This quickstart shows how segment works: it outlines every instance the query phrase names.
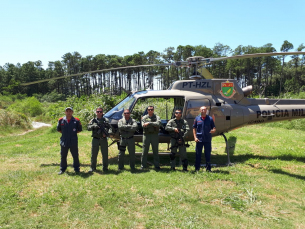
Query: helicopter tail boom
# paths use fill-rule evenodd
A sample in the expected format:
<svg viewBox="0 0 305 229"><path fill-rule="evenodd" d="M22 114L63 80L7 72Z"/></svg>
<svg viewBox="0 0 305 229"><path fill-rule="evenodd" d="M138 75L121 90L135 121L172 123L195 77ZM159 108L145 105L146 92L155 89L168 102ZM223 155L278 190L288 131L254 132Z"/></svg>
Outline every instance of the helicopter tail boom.
<svg viewBox="0 0 305 229"><path fill-rule="evenodd" d="M305 118L305 104L303 105L260 105L253 109L249 109L250 113L248 122L247 123L248 125L264 123L279 121L291 120L296 119L300 119Z"/></svg>

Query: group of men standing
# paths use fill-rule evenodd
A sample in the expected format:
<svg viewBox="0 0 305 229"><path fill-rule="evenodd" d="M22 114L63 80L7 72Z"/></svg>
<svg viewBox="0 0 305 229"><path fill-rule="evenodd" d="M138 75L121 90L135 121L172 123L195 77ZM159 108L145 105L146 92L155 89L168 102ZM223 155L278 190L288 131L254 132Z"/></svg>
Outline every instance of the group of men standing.
<svg viewBox="0 0 305 229"><path fill-rule="evenodd" d="M67 160L68 150L70 149L73 159L73 166L76 173L80 172L80 167L78 155L78 142L77 133L83 130L80 120L73 116L73 110L70 106L65 109L65 117L59 119L57 126L57 131L63 134L60 139L61 151L61 159L59 175L64 173L67 167ZM107 139L110 128L109 120L103 116L103 109L99 106L96 110L96 117L89 122L87 129L92 132L91 165L89 172L94 172L96 169L98 152L100 147L103 160L103 171L108 171L108 143ZM193 128L193 133L196 144L196 155L195 170L199 172L201 161L202 149L204 148L206 163L206 170L211 172L211 166L210 162L212 133L216 131L213 119L206 114L207 109L204 105L200 110L201 115L197 116L194 121ZM154 161L153 163L156 170L160 170L159 155L159 139L158 135L161 124L161 118L154 113L154 106L148 106L147 110L148 114L142 117L141 123L143 128L143 148L141 160L141 169L147 169L147 158L150 145L152 146ZM175 109L175 118L168 121L165 130L168 131L171 137L171 148L170 159L171 169L175 171L176 158L176 154L179 148L180 157L182 161L183 171L187 171L188 163L185 141L185 137L190 129L186 120L182 119L182 109ZM118 170L124 170L124 159L126 148L128 149L130 161L130 166L131 170L135 170L135 145L134 134L138 127L136 121L130 117L130 112L127 108L123 113L123 118L119 120L118 127L120 134L118 161Z"/></svg>

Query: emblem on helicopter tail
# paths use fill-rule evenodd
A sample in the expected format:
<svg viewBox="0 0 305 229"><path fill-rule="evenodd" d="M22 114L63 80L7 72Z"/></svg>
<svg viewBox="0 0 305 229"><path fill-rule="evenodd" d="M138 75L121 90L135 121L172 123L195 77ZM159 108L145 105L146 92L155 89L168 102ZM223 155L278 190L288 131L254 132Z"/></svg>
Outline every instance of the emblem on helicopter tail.
<svg viewBox="0 0 305 229"><path fill-rule="evenodd" d="M221 83L221 88L220 93L223 97L228 98L232 98L236 92L234 89L234 83L232 82L226 81L228 82L225 82Z"/></svg>

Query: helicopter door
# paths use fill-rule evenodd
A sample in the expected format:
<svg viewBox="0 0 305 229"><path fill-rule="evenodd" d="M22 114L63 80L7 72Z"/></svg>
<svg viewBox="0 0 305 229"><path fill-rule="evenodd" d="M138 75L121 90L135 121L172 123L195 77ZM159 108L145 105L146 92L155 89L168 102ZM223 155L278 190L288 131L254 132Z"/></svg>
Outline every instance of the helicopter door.
<svg viewBox="0 0 305 229"><path fill-rule="evenodd" d="M199 99L197 100L189 100L187 103L187 108L185 114L185 118L187 121L190 127L191 130L196 116L200 115L200 107L205 106L207 107L207 114L209 115L211 107L210 102L208 99ZM191 138L193 134L192 131L189 131L187 136L186 139Z"/></svg>

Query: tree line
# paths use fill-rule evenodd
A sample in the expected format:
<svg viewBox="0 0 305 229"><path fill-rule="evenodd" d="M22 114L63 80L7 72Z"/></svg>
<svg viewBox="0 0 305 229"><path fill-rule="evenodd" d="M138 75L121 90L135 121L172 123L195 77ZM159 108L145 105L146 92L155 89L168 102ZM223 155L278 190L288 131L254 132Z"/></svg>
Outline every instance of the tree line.
<svg viewBox="0 0 305 229"><path fill-rule="evenodd" d="M169 47L160 52L152 50L146 53L142 52L124 56L99 54L95 56L91 55L84 57L78 52L68 53L64 54L60 60L48 62L48 67L44 69L40 60L34 62L30 61L24 64L12 64L8 63L0 68L0 94L16 94L21 93L30 96L34 94L46 94L51 92L66 95L74 95L78 96L104 93L113 94L119 94L123 91L129 91L140 90L148 88L155 89L167 89L175 80L188 79L193 70L188 68L178 68L173 66L129 68L127 69L113 70L97 73L89 73L57 80L52 80L34 85L22 86L19 84L29 82L85 72L120 67L152 64L169 63L177 61L183 61L192 56L214 57L222 57L234 55L239 55L255 53L277 52L271 43L258 47L241 45L234 49L217 42L213 48L209 48L203 45L193 46L190 45L174 47ZM291 92L296 93L305 90L305 73L304 69L305 59L305 55L299 55L297 56L291 56L290 60L285 62L286 56L260 57L256 58L228 60L214 62L210 65L207 68L215 78L235 79L239 82L241 87L249 85L258 85L256 93L265 96L277 96L283 92ZM284 52L296 50L301 52L305 47L302 43L295 49L293 44L285 40L282 45L280 51Z"/></svg>

